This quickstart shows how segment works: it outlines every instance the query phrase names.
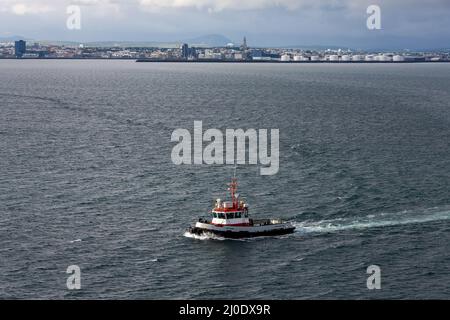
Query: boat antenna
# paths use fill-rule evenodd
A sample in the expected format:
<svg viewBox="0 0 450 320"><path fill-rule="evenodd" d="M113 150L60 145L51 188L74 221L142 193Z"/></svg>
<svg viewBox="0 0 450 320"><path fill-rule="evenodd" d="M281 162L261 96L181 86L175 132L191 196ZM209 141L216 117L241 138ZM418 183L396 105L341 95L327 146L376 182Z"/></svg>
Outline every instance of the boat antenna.
<svg viewBox="0 0 450 320"><path fill-rule="evenodd" d="M237 207L237 200L238 202L236 195L237 187L237 183L236 174L237 164L235 160L234 172L233 176L231 180L231 183L228 184L229 186L228 190L230 191L232 202L234 207Z"/></svg>

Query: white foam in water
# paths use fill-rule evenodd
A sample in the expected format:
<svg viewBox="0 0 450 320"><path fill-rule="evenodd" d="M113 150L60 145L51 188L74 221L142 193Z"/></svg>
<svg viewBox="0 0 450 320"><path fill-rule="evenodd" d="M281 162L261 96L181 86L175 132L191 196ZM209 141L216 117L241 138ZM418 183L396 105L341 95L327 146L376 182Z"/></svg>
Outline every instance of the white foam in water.
<svg viewBox="0 0 450 320"><path fill-rule="evenodd" d="M199 240L225 240L225 238L217 236L211 233L202 233L201 235L190 233L192 232L186 231L184 234L185 237L191 238Z"/></svg>
<svg viewBox="0 0 450 320"><path fill-rule="evenodd" d="M295 232L300 233L327 233L355 229L364 229L377 227L401 225L408 224L423 223L444 220L450 220L450 208L433 208L431 209L426 209L421 212L413 211L406 211L394 213L387 213L371 214L364 217L358 217L353 219L347 218L340 218L316 221L306 221L302 222L294 221L290 222L296 227ZM185 237L201 240L226 240L225 238L209 233L204 233L200 235L191 233L187 230L184 234ZM241 241L246 239L232 239Z"/></svg>
<svg viewBox="0 0 450 320"><path fill-rule="evenodd" d="M365 217L360 217L353 219L332 219L328 220L297 222L292 222L296 228L296 232L303 233L333 232L354 229L363 229L376 227L391 226L409 224L422 223L450 219L450 209L446 208L445 210L434 208L432 209L427 209L421 212L405 211L397 213L381 213L377 215L372 214Z"/></svg>

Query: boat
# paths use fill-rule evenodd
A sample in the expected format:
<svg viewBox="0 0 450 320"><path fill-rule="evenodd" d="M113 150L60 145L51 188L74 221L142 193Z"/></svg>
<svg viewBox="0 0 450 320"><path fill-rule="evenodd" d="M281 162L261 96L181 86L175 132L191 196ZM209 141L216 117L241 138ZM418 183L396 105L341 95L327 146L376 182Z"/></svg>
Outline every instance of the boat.
<svg viewBox="0 0 450 320"><path fill-rule="evenodd" d="M240 199L237 190L238 183L235 175L228 184L231 197L231 201L224 201L217 199L209 217L202 217L192 226L187 229L187 232L193 235L204 236L213 235L225 238L246 238L264 236L273 236L289 234L294 232L295 227L290 223L277 218L261 219L252 219L249 215L249 208L246 202Z"/></svg>

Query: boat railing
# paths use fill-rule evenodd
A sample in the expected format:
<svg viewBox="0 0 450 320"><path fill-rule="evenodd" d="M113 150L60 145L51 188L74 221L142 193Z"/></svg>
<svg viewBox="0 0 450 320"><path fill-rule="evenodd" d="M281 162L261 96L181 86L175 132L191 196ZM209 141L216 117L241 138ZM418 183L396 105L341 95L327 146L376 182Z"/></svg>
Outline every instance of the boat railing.
<svg viewBox="0 0 450 320"><path fill-rule="evenodd" d="M271 224L280 224L284 223L284 220L277 218L273 219L271 219Z"/></svg>
<svg viewBox="0 0 450 320"><path fill-rule="evenodd" d="M267 225L282 224L283 222L283 220L281 219L254 219L253 222L253 226L262 226Z"/></svg>

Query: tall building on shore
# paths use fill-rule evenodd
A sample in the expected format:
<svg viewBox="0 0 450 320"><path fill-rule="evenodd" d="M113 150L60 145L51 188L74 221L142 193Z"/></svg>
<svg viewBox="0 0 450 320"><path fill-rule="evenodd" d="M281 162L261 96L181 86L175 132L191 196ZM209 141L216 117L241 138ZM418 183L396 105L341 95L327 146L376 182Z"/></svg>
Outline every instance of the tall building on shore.
<svg viewBox="0 0 450 320"><path fill-rule="evenodd" d="M241 49L242 51L246 51L248 48L246 38L244 35L242 46L241 44Z"/></svg>
<svg viewBox="0 0 450 320"><path fill-rule="evenodd" d="M250 60L250 56L249 52L246 38L244 35L243 42L240 48L242 52L242 59L245 60Z"/></svg>
<svg viewBox="0 0 450 320"><path fill-rule="evenodd" d="M20 41L15 41L15 55L17 58L21 58L26 52L26 41L22 40L18 40Z"/></svg>
<svg viewBox="0 0 450 320"><path fill-rule="evenodd" d="M183 45L182 43L180 50L181 48L181 57L185 59L187 59L189 56L189 48L188 44L184 43Z"/></svg>

